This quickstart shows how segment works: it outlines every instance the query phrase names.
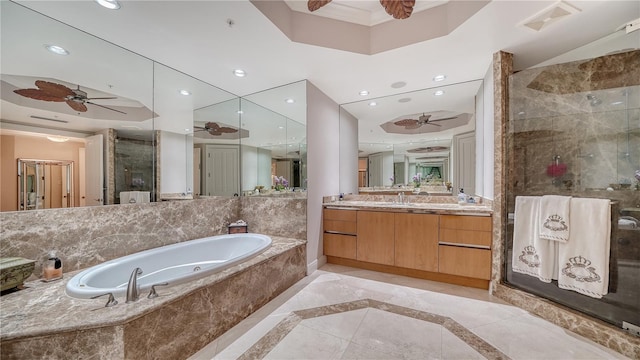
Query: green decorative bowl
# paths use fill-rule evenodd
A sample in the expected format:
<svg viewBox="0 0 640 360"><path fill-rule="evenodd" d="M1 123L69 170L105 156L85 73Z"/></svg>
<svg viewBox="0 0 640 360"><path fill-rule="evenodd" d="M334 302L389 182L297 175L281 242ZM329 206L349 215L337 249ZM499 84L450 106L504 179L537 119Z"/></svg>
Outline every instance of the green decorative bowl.
<svg viewBox="0 0 640 360"><path fill-rule="evenodd" d="M9 258L0 258L0 291L2 291L22 285L27 278L33 273L35 265L35 261L17 257L13 257Z"/></svg>

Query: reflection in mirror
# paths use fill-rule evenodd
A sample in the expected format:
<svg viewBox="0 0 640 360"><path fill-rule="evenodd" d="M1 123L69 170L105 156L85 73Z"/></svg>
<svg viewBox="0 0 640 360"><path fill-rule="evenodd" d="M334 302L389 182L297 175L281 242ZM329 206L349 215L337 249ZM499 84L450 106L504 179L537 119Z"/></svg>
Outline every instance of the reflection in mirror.
<svg viewBox="0 0 640 360"><path fill-rule="evenodd" d="M247 136L240 139L242 146L242 195L273 194L306 189L306 81L297 82L246 96L241 99L241 129L248 131Z"/></svg>
<svg viewBox="0 0 640 360"><path fill-rule="evenodd" d="M153 133L153 76L152 61L114 45L41 15L13 2L3 1L1 7L2 54L1 63L1 115L0 132L2 147L2 212L19 210L17 174L17 158L23 158L74 162L73 175L69 177L73 191L68 199L68 207L118 203L117 191L124 188L126 183L140 187L142 183L149 192L153 187L153 163L150 155L140 160L139 154L152 153ZM48 45L58 45L69 51L65 56L47 50ZM132 170L130 176L113 172L117 163ZM140 151L138 145L148 150Z"/></svg>
<svg viewBox="0 0 640 360"><path fill-rule="evenodd" d="M18 205L19 210L34 210L41 209L70 207L74 203L73 174L73 161L44 160L28 159L18 159L18 184L19 188Z"/></svg>
<svg viewBox="0 0 640 360"><path fill-rule="evenodd" d="M240 139L249 135L248 131L240 128L239 123L240 99L232 98L225 101L215 102L210 105L197 108L193 113L193 129L190 137L193 144L193 190L195 194L206 196L232 196L240 193ZM216 94L224 97L222 93Z"/></svg>
<svg viewBox="0 0 640 360"><path fill-rule="evenodd" d="M473 193L475 170L475 164L464 159L475 158L475 113L483 108L476 105L475 98L482 86L482 79L467 82L437 87L341 105L341 116L352 116L358 119L358 135L359 141L358 184L360 193L392 191L397 192L397 188L435 195L450 195L453 189L460 187L467 187L469 193ZM463 137L464 141L457 139Z"/></svg>
<svg viewBox="0 0 640 360"><path fill-rule="evenodd" d="M238 101L236 96L202 81L158 63L154 63L154 110L156 114L154 125L157 139L158 189L160 199L191 198L193 194L218 195L232 195L238 192L238 148L240 132L238 130ZM213 150L215 144L229 146L235 149L235 163L229 163L230 169L213 169L219 165L218 152ZM207 174L206 179L202 177L203 170ZM194 189L194 184L198 184L198 189Z"/></svg>

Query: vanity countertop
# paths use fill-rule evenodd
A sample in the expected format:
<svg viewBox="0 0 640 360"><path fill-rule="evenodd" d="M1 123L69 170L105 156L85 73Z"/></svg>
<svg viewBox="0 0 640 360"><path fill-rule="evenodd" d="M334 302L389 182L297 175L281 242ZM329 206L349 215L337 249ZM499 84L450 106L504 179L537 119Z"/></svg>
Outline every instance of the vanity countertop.
<svg viewBox="0 0 640 360"><path fill-rule="evenodd" d="M424 213L459 215L491 216L492 212L492 208L486 205L480 204L471 204L445 203L434 203L422 202L400 203L388 201L351 201L347 200L326 203L322 204L325 208L342 209L379 210L401 212Z"/></svg>

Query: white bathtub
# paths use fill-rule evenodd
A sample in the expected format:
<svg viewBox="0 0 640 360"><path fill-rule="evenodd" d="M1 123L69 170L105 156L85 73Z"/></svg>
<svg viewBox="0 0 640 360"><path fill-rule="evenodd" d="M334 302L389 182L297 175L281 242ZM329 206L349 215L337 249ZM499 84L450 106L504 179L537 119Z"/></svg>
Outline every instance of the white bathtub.
<svg viewBox="0 0 640 360"><path fill-rule="evenodd" d="M223 270L261 253L269 247L272 241L270 237L264 235L248 233L215 236L183 242L140 252L105 262L80 272L69 280L66 286L66 293L70 296L77 298L90 298L97 295L111 293L115 296L122 296L126 294L128 281L135 268L141 268L142 272L137 279L137 284L142 298L144 291L150 289L153 284L168 282L169 286L194 280ZM163 286L157 290L162 291Z"/></svg>

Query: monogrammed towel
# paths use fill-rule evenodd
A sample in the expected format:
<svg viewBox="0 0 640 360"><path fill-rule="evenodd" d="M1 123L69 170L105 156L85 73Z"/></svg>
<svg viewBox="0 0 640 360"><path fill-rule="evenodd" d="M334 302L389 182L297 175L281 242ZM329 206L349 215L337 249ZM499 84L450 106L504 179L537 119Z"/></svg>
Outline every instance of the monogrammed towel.
<svg viewBox="0 0 640 360"><path fill-rule="evenodd" d="M570 220L572 227L568 243L559 243L558 253L559 261L558 286L563 289L572 290L591 297L600 298L608 293L611 217L610 199L573 198L571 201Z"/></svg>
<svg viewBox="0 0 640 360"><path fill-rule="evenodd" d="M557 270L557 249L558 243L554 241L541 240L539 236L540 206L541 197L533 196L518 196L515 200L514 225L512 262L512 271L536 277L542 281L547 283L556 278Z"/></svg>
<svg viewBox="0 0 640 360"><path fill-rule="evenodd" d="M557 241L565 243L569 240L570 230L570 205L571 197L551 195L542 196L540 204L540 233L539 235L541 239Z"/></svg>

